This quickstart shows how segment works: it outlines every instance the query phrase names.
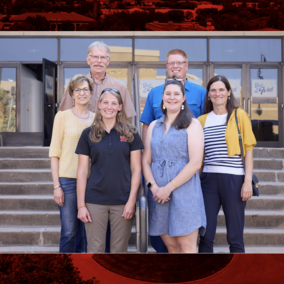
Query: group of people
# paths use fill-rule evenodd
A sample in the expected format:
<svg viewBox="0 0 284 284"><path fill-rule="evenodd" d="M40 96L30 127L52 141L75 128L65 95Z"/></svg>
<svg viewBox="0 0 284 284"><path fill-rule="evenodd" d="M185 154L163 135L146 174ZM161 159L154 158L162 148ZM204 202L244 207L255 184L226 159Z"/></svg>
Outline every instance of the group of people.
<svg viewBox="0 0 284 284"><path fill-rule="evenodd" d="M140 120L143 124L141 139L134 125L129 122L136 114L128 90L121 82L107 75L106 69L110 62L110 51L108 46L102 42L94 42L88 47L87 60L91 72L87 75L77 75L72 78L63 96L59 110L55 117L50 148L51 168L54 187L54 198L60 209L61 229L59 253L85 252L100 253L107 251L114 253L123 253L127 251L135 210L136 199L141 177L141 169L148 188L149 222L149 231L152 246L159 252L182 253L197 253L197 240L200 233L199 252L213 252L213 247L217 224L217 218L221 205L224 212L227 230L227 238L231 252L244 252L243 232L244 228L244 213L246 202L252 195L253 148L256 143L249 116L241 109L236 112L243 143L244 157L241 157L238 133L235 117L237 105L228 80L222 75L214 76L208 83L206 89L189 81L186 77L188 62L186 53L179 49L170 50L166 58L167 78L164 84L152 89L149 94ZM245 172L241 159L245 160L246 165Z"/></svg>

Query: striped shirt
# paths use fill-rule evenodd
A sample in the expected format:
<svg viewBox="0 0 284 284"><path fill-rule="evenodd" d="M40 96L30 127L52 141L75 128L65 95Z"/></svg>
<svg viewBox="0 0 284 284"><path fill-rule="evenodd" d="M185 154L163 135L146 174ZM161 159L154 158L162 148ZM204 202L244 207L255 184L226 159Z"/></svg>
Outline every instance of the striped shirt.
<svg viewBox="0 0 284 284"><path fill-rule="evenodd" d="M205 146L204 159L203 163L204 165L203 172L216 173L223 173L239 175L244 175L243 164L240 155L228 156L226 140L225 139L225 133L227 126L226 122L227 114L221 115L217 115L212 112L209 113L204 126L204 132Z"/></svg>

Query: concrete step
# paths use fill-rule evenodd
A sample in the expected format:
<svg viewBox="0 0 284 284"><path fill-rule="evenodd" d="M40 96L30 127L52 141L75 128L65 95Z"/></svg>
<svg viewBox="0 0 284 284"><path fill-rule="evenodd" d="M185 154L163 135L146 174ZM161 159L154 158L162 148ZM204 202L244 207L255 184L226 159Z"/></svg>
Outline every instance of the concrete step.
<svg viewBox="0 0 284 284"><path fill-rule="evenodd" d="M49 147L43 147L39 146L41 147L1 147L0 150L0 158L48 158L49 156Z"/></svg>
<svg viewBox="0 0 284 284"><path fill-rule="evenodd" d="M13 158L15 159L3 158L2 157L0 165L0 169L50 169L50 159L48 158L39 158L19 159Z"/></svg>
<svg viewBox="0 0 284 284"><path fill-rule="evenodd" d="M274 170L267 169L267 170L254 169L253 173L254 172L258 178L260 182L284 182L284 171Z"/></svg>
<svg viewBox="0 0 284 284"><path fill-rule="evenodd" d="M283 210L284 208L284 195L280 195L276 196L272 195L261 195L258 197L253 197L249 200L248 200L246 205L246 209L252 209L271 210Z"/></svg>
<svg viewBox="0 0 284 284"><path fill-rule="evenodd" d="M0 206L1 210L38 210L53 211L58 209L57 205L54 200L53 195L4 195L0 196ZM262 195L258 197L254 197L247 202L246 209L251 209L258 210L256 209L267 210L284 210L284 195L280 195L276 196L272 195Z"/></svg>
<svg viewBox="0 0 284 284"><path fill-rule="evenodd" d="M38 210L53 211L58 210L58 206L55 202L53 198L53 195L15 195L17 196L11 195L3 195L0 199L0 206L1 210Z"/></svg>
<svg viewBox="0 0 284 284"><path fill-rule="evenodd" d="M259 182L259 189L260 195L275 195L284 194L284 183L280 182Z"/></svg>
<svg viewBox="0 0 284 284"><path fill-rule="evenodd" d="M258 147L253 149L253 154L254 158L260 158L277 159L284 159L284 148L258 148Z"/></svg>
<svg viewBox="0 0 284 284"><path fill-rule="evenodd" d="M33 169L20 169L14 170L10 169L8 170L0 170L0 182L29 182L51 182L52 180L51 170L49 169L37 169L39 170Z"/></svg>
<svg viewBox="0 0 284 284"><path fill-rule="evenodd" d="M60 226L31 226L0 226L0 246L8 246L13 245L17 246L28 245L32 246L37 245L41 246L46 245L58 245L60 238ZM129 241L129 245L136 246L136 230L133 225L131 232L130 240Z"/></svg>
<svg viewBox="0 0 284 284"><path fill-rule="evenodd" d="M15 183L17 182L10 183L0 182L0 195L48 195L48 194L52 195L53 193L53 183L51 182L37 182Z"/></svg>
<svg viewBox="0 0 284 284"><path fill-rule="evenodd" d="M284 244L284 228L245 228L244 231L244 240L245 246L283 246ZM224 227L217 227L217 230L214 244L224 246L224 244L227 244L226 235L226 228Z"/></svg>
<svg viewBox="0 0 284 284"><path fill-rule="evenodd" d="M60 220L59 209L53 211L33 210L20 210L16 211L2 210L0 212L0 226L60 226ZM247 227L270 228L274 227L279 228L284 228L284 211L274 210L245 210L245 226ZM224 214L221 209L218 218L218 226L225 226L225 219ZM133 225L134 227L136 223L136 219L134 219Z"/></svg>
<svg viewBox="0 0 284 284"><path fill-rule="evenodd" d="M248 253L284 253L284 246L253 246L245 245L245 252ZM226 246L214 246L214 253L229 253L229 247L228 245Z"/></svg>
<svg viewBox="0 0 284 284"><path fill-rule="evenodd" d="M60 217L59 210L53 211L9 211L5 210L7 211L0 211L0 226L55 226L60 226L61 222L60 221Z"/></svg>
<svg viewBox="0 0 284 284"><path fill-rule="evenodd" d="M23 246L10 245L8 246L0 246L0 254L17 254L38 253L42 254L51 253L58 253L59 251L59 247L58 245L54 245L46 246L48 245L39 246L35 245L31 246L27 245ZM128 246L128 253L137 253L137 250L136 245L132 245ZM153 253L157 252L153 249L153 247L149 245L148 249L148 253Z"/></svg>
<svg viewBox="0 0 284 284"><path fill-rule="evenodd" d="M0 245L4 246L9 245L49 245L58 245L60 237L60 226L0 226Z"/></svg>
<svg viewBox="0 0 284 284"><path fill-rule="evenodd" d="M35 245L31 246L27 245L18 246L14 245L11 245L7 246L0 246L0 254L22 254L31 253L35 254L37 253L41 254L58 253L59 249L59 245L42 245L44 246ZM245 249L246 253L284 253L284 246L245 246ZM214 246L214 253L229 253L229 246ZM128 253L135 253L138 251L137 250L135 245L131 245L129 246L128 247ZM155 251L151 245L149 245L148 248L148 253L155 253Z"/></svg>
<svg viewBox="0 0 284 284"><path fill-rule="evenodd" d="M36 254L34 253L43 254L49 254L59 253L59 246L57 245L33 245L34 246L28 245L13 245L1 246L0 244L0 254L29 254L31 253Z"/></svg>
<svg viewBox="0 0 284 284"><path fill-rule="evenodd" d="M18 246L25 245L58 245L60 237L60 226L0 226L0 246L14 245ZM244 233L245 246L284 246L284 228L262 229L264 228L245 228ZM215 244L221 246L227 246L226 233L226 227L218 227L215 239ZM133 226L131 236L129 241L129 245L136 245L136 236L134 227Z"/></svg>
<svg viewBox="0 0 284 284"><path fill-rule="evenodd" d="M245 227L247 228L251 227L252 228L284 228L284 211L276 210L245 210ZM222 210L220 210L217 222L218 227L226 226L225 223L225 219L224 214Z"/></svg>
<svg viewBox="0 0 284 284"><path fill-rule="evenodd" d="M261 169L278 170L283 170L283 160L281 159L274 159L258 158L254 158L254 162L253 165L255 170L257 169Z"/></svg>

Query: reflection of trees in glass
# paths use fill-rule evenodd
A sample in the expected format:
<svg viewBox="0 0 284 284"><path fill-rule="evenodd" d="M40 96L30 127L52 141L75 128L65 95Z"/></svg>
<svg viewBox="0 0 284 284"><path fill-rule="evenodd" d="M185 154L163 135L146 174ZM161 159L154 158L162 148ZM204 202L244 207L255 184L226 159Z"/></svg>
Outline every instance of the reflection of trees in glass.
<svg viewBox="0 0 284 284"><path fill-rule="evenodd" d="M61 254L45 255L39 255L19 254L17 255L0 255L0 275L1 283L5 283L9 284L16 283L63 283L94 284L99 284L100 282L94 277L88 280L83 280L78 269L74 267L71 257L68 255Z"/></svg>
<svg viewBox="0 0 284 284"><path fill-rule="evenodd" d="M16 120L15 122L16 114L15 112L17 110L12 106L16 105L15 98L16 100L16 96L15 92L11 95L9 91L5 90L2 88L0 88L0 132L15 132L16 130Z"/></svg>

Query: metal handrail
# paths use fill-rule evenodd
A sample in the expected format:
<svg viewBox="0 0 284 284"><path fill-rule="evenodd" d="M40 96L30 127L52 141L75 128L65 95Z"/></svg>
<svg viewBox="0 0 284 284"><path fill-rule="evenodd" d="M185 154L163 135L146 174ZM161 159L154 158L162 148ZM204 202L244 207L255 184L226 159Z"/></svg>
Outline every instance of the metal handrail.
<svg viewBox="0 0 284 284"><path fill-rule="evenodd" d="M146 188L142 178L142 180L141 181L136 204L136 234L137 252L140 253L147 253L148 249L148 205L146 195Z"/></svg>

